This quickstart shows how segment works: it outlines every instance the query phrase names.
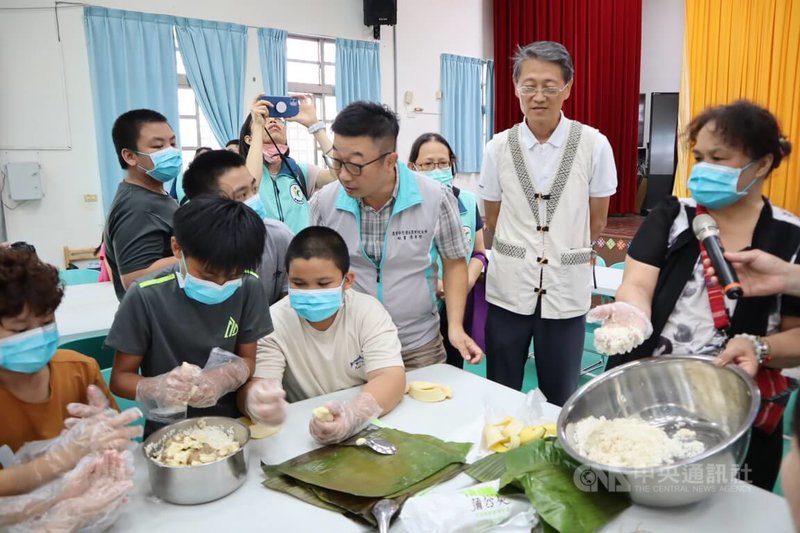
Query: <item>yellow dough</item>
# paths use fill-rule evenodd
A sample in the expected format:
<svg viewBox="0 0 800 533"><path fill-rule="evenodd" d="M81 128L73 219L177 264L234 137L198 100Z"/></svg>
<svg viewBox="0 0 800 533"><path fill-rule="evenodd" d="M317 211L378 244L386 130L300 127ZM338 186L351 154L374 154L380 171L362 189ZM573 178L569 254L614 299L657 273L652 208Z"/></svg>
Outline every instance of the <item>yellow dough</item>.
<svg viewBox="0 0 800 533"><path fill-rule="evenodd" d="M406 393L414 399L425 402L439 402L453 397L453 392L450 386L435 383L420 381L412 381L407 384Z"/></svg>
<svg viewBox="0 0 800 533"><path fill-rule="evenodd" d="M325 422L332 422L334 419L333 415L330 412L327 407L323 406L322 407L318 407L313 410L313 416L319 420Z"/></svg>
<svg viewBox="0 0 800 533"><path fill-rule="evenodd" d="M240 417L238 420L249 427L252 439L262 439L267 438L277 433L282 429L282 425L274 426L268 426L253 422L249 417Z"/></svg>
<svg viewBox="0 0 800 533"><path fill-rule="evenodd" d="M532 441L556 435L557 431L555 423L548 423L540 425L530 426L525 426L523 422L512 417L507 416L499 422L495 424L487 424L484 428L483 435L485 448L498 453L503 453Z"/></svg>

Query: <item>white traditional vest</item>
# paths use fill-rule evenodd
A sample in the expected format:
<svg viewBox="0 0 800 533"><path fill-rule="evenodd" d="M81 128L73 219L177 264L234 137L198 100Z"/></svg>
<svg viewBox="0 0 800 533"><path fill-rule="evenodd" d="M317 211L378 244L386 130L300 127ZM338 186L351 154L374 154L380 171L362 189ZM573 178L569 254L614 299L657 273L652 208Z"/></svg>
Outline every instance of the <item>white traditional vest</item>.
<svg viewBox="0 0 800 533"><path fill-rule="evenodd" d="M498 173L502 190L501 207L493 240L492 254L487 277L487 301L514 313L532 315L541 297L541 317L547 319L567 319L585 314L590 309L592 285L589 198L589 182L592 171L592 153L598 130L571 120L567 138L562 147L559 164L548 191L536 191L520 139L519 124L495 136L497 147Z"/></svg>

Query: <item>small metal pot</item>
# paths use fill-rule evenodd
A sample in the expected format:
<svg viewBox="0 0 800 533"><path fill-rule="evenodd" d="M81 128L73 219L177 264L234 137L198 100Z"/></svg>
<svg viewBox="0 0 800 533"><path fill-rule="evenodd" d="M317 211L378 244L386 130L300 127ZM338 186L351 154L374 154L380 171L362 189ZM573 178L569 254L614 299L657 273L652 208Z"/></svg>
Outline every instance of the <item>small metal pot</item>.
<svg viewBox="0 0 800 533"><path fill-rule="evenodd" d="M246 480L248 469L245 448L250 439L250 431L247 426L232 418L210 416L183 420L160 429L151 434L144 442L142 449L146 459L151 486L156 496L170 503L186 505L201 504L219 499L237 490ZM236 453L212 463L190 466L167 466L159 463L152 459L147 452L151 445L160 441L165 435L178 431L195 427L201 419L208 426L213 426L225 429L233 428L234 439L240 444L240 448Z"/></svg>

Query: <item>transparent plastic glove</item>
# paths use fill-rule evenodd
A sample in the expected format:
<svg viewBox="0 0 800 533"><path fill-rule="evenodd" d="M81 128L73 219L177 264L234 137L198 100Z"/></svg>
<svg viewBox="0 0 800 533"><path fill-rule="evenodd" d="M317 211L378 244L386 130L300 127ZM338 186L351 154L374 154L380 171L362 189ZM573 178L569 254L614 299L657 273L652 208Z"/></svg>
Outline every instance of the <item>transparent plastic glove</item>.
<svg viewBox="0 0 800 533"><path fill-rule="evenodd" d="M159 422L171 422L181 418L185 418L188 404L193 392L196 388L202 374L200 367L184 362L183 364L164 374L153 377L140 379L137 385L135 400L141 404L144 415L147 419Z"/></svg>
<svg viewBox="0 0 800 533"><path fill-rule="evenodd" d="M595 347L601 354L612 355L627 353L644 342L653 332L652 326L646 314L638 308L625 302L616 302L596 307L590 311L586 320L591 323L601 322L601 326L594 332Z"/></svg>
<svg viewBox="0 0 800 533"><path fill-rule="evenodd" d="M70 470L79 462L81 458L90 453L108 450L124 450L131 446L131 439L142 436L143 430L142 426L131 426L127 425L142 417L141 411L137 408L131 408L119 414L110 415L102 414L80 420L62 434L52 443L45 456L51 467L64 471Z"/></svg>
<svg viewBox="0 0 800 533"><path fill-rule="evenodd" d="M188 403L191 407L202 408L214 406L221 397L240 388L250 376L250 370L243 359L220 348L213 348L206 364L200 374L195 387L191 389L191 393Z"/></svg>
<svg viewBox="0 0 800 533"><path fill-rule="evenodd" d="M95 385L89 385L87 389L87 403L71 403L67 405L67 411L71 416L65 420L65 427L70 428L82 418L86 418L100 414L110 414L115 412L110 406L108 399L101 389Z"/></svg>
<svg viewBox="0 0 800 533"><path fill-rule="evenodd" d="M73 479L74 485L66 494L73 493L78 489L83 489L72 497L64 498L53 505L46 513L13 527L11 532L54 531L69 531L80 530L86 532L97 532L104 531L116 520L120 506L126 501L126 494L133 486L132 457L129 452L120 453L115 451L108 451L94 462L88 474L84 471Z"/></svg>
<svg viewBox="0 0 800 533"><path fill-rule="evenodd" d="M355 434L368 425L371 420L381 414L382 408L370 393L361 393L351 401L344 404L336 402L330 402L325 405L333 417L333 421L327 422L321 420L313 415L309 425L309 430L313 438L321 444L329 444L341 442Z"/></svg>
<svg viewBox="0 0 800 533"><path fill-rule="evenodd" d="M280 424L285 420L287 403L285 400L285 392L278 381L273 379L259 379L248 389L245 401L245 407L246 413L251 420L258 423L269 426L276 426Z"/></svg>

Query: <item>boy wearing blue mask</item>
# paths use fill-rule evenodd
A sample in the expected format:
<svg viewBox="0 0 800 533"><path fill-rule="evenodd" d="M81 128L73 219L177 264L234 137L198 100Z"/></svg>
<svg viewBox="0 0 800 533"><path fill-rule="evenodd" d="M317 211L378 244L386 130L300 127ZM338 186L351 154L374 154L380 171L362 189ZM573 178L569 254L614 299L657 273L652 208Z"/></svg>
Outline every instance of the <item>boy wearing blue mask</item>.
<svg viewBox="0 0 800 533"><path fill-rule="evenodd" d="M170 239L172 235L172 217L179 204L164 190L164 184L176 179L183 168L181 153L176 144L176 138L164 115L148 109L137 109L125 113L116 119L112 129L112 136L119 163L126 174L119 186L109 211L103 239L117 297L121 300L126 290L134 280L172 265L175 261L170 248Z"/></svg>
<svg viewBox="0 0 800 533"><path fill-rule="evenodd" d="M189 200L203 194L223 195L234 200L243 202L250 207L263 219L266 230L266 239L264 245L264 251L258 272L259 278L265 288L267 303L271 305L287 294L288 288L285 264L285 256L289 243L294 235L286 224L277 220L269 219L258 192L255 179L249 172L242 157L228 150L214 150L196 157L183 176L183 190Z"/></svg>
<svg viewBox="0 0 800 533"><path fill-rule="evenodd" d="M405 388L405 373L397 330L390 316L377 299L351 289L355 275L350 269L347 246L339 234L327 227L313 226L300 231L292 241L287 252L286 264L289 275L289 295L269 309L277 327L275 331L258 342L256 370L253 378L241 391L246 412L253 420L269 425L280 424L284 417L284 397L293 402L364 384L361 393L349 402L327 404L333 420L324 422L313 416L309 427L312 435L320 443L340 442L364 428L371 419L392 410L402 398Z"/></svg>
<svg viewBox="0 0 800 533"><path fill-rule="evenodd" d="M156 428L155 423L167 422L185 413L189 416L213 415L239 417L235 392L249 378L255 363L256 341L273 330L263 288L253 271L257 268L263 252L265 236L264 223L254 211L240 202L218 196L199 196L176 211L172 249L177 261L175 265L134 283L121 303L105 344L116 351L110 388L118 396L139 400L148 419L145 434ZM209 354L216 347L231 353L219 363L211 364Z"/></svg>

